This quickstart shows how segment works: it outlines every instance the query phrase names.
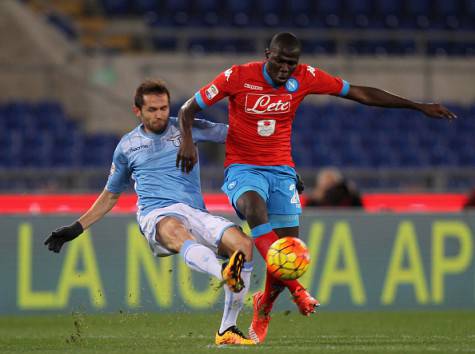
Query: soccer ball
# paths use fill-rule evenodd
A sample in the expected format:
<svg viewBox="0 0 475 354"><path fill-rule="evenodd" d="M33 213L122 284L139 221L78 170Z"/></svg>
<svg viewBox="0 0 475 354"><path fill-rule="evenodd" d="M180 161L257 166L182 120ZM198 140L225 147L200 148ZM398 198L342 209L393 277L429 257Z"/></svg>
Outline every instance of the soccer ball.
<svg viewBox="0 0 475 354"><path fill-rule="evenodd" d="M290 280L297 279L305 273L309 265L310 261L308 250L304 242L297 238L293 237L283 237L274 242L270 247L267 253L266 260L267 268L270 273L277 278L284 280Z"/></svg>

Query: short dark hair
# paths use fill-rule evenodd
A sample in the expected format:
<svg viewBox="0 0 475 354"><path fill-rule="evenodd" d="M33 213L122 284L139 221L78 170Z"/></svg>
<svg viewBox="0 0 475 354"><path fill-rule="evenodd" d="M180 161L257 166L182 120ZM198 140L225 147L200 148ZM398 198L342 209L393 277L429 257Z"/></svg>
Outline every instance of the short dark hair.
<svg viewBox="0 0 475 354"><path fill-rule="evenodd" d="M272 37L272 38L269 44L269 49L278 49L276 48L284 49L284 48L291 51L297 50L301 51L301 46L300 42L296 36L292 33L288 32L281 32L276 34Z"/></svg>
<svg viewBox="0 0 475 354"><path fill-rule="evenodd" d="M144 95L151 94L166 94L170 103L170 93L167 87L165 82L159 79L155 80L147 80L141 83L141 85L137 89L135 94L134 103L137 108L141 109L144 103Z"/></svg>

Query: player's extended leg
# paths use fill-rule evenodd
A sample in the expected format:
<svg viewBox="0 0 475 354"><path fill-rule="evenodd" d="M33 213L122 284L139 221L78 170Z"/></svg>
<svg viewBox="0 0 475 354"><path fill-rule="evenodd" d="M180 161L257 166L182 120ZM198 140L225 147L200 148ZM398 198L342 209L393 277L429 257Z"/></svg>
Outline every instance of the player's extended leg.
<svg viewBox="0 0 475 354"><path fill-rule="evenodd" d="M262 343L265 339L267 332L270 319L270 313L275 300L285 287L289 288L300 311L303 315L308 315L314 311L315 306L318 306L318 301L312 298L300 283L296 280L280 281L267 272L264 292L258 292L253 296L254 310L254 316L249 331L250 336L257 342ZM265 260L270 245L280 237L272 228L271 224L269 223L266 203L258 193L254 191L249 191L242 194L237 201L237 206L240 212L244 215L250 226L253 239L257 249ZM298 237L298 227L295 230Z"/></svg>
<svg viewBox="0 0 475 354"><path fill-rule="evenodd" d="M252 240L236 227L232 227L225 230L221 240L218 249L219 254L231 257L236 251L240 251L244 254L246 262L242 265L241 277L243 281L244 287L239 293L232 292L227 286L224 287L225 295L225 301L223 315L219 331L216 333L215 342L218 345L228 344L249 345L255 344L253 340L247 338L237 327L237 318L243 306L245 298L249 290L251 274L253 266L252 257L252 249L253 247Z"/></svg>
<svg viewBox="0 0 475 354"><path fill-rule="evenodd" d="M228 272L224 275L225 272L215 254L211 249L197 242L192 234L188 230L180 219L172 216L167 216L160 220L156 226L156 240L165 248L173 252L180 253L183 257L187 266L196 271L209 274L217 278L218 280L233 284L242 282L240 275L241 269L239 268L237 273ZM243 254L238 255L238 251L232 259L238 261L237 256L244 258ZM234 291L238 291L236 288Z"/></svg>
<svg viewBox="0 0 475 354"><path fill-rule="evenodd" d="M285 281L276 279L268 272L265 285L265 290L262 294L258 294L257 297L260 297L259 302L263 304L267 313L271 311L274 302L282 290L287 287L291 293L294 301L297 305L301 314L307 316L315 312L315 308L319 306L319 302L308 293L298 280L285 280ZM299 227L295 226L296 227L289 227L274 229L270 235L274 234L278 237L291 236L298 237ZM257 238L263 253L267 254L267 251L276 238L266 236L261 242L261 237ZM259 234L259 232L267 232L271 227L269 223L267 227L258 230L253 229L250 231L254 234Z"/></svg>
<svg viewBox="0 0 475 354"><path fill-rule="evenodd" d="M295 290L291 291L294 301L298 307L302 315L308 316L315 311L316 307L320 306L319 301L311 296L308 292L297 280L289 282L289 291L292 286ZM288 236L297 237L299 236L299 229L298 225L293 227L286 227L275 229L274 228L274 232L280 237L284 237Z"/></svg>
<svg viewBox="0 0 475 354"><path fill-rule="evenodd" d="M251 228L254 243L257 249L264 259L270 246L278 237L269 224L266 202L256 191L247 191L241 195L237 201L236 205L239 211L245 218ZM258 292L253 296L254 310L254 314L252 322L249 329L249 336L257 343L262 343L265 339L268 329L270 318L269 314L272 308L272 304L285 287L282 282L274 278L268 271L266 274L266 283L264 292Z"/></svg>

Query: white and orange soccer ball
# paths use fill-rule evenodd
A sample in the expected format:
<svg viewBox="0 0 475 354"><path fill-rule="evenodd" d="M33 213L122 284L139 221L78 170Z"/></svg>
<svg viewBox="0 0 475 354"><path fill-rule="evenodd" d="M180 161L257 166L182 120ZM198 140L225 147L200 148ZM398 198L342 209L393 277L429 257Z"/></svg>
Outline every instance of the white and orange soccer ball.
<svg viewBox="0 0 475 354"><path fill-rule="evenodd" d="M304 242L297 238L293 237L283 237L273 243L267 252L266 261L267 268L270 273L277 278L284 280L290 280L297 279L305 273L310 263L310 259L307 247Z"/></svg>

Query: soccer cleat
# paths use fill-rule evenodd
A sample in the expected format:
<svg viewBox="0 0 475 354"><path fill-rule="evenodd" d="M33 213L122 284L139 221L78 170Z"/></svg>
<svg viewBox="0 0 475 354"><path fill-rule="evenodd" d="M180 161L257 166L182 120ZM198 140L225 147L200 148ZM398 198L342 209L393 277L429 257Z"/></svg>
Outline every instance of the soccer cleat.
<svg viewBox="0 0 475 354"><path fill-rule="evenodd" d="M244 253L238 250L234 252L230 258L228 263L223 264L222 274L223 282L227 284L231 291L236 292L240 292L244 287L244 283L241 277L241 272L245 259Z"/></svg>
<svg viewBox="0 0 475 354"><path fill-rule="evenodd" d="M255 345L254 341L248 338L235 326L230 326L222 335L217 331L215 338L215 344L218 345Z"/></svg>
<svg viewBox="0 0 475 354"><path fill-rule="evenodd" d="M319 301L311 296L304 288L298 288L293 294L293 300L298 307L301 314L308 317L311 313L315 313L316 308L320 306Z"/></svg>
<svg viewBox="0 0 475 354"><path fill-rule="evenodd" d="M257 291L253 296L253 307L254 311L253 318L252 322L249 328L249 337L256 343L263 343L266 337L271 316L265 311L261 300L264 294L262 291Z"/></svg>

